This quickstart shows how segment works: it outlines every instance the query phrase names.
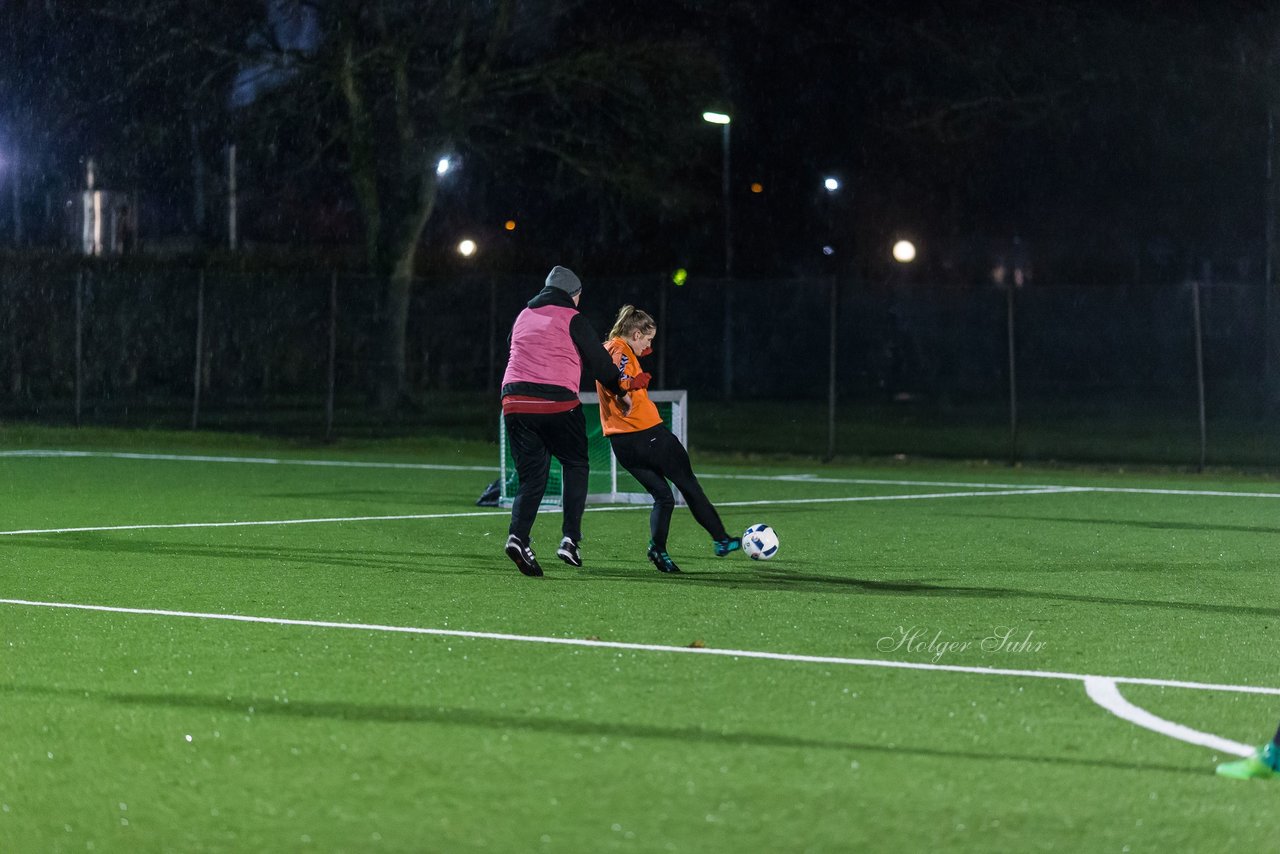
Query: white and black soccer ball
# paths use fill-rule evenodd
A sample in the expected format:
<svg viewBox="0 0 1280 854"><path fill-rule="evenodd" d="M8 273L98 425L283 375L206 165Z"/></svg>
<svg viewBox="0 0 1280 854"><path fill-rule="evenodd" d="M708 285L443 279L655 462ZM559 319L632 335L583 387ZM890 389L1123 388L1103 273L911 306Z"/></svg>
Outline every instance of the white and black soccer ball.
<svg viewBox="0 0 1280 854"><path fill-rule="evenodd" d="M776 532L768 524L756 524L747 528L742 537L742 549L752 560L768 560L775 556L779 547L779 541Z"/></svg>

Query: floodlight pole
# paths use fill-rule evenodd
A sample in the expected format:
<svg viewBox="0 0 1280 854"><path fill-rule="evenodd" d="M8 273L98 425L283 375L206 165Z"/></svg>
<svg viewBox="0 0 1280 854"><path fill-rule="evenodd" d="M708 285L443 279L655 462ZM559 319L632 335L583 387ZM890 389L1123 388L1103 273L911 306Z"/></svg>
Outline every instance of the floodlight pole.
<svg viewBox="0 0 1280 854"><path fill-rule="evenodd" d="M724 217L724 273L726 280L732 279L733 273L732 207L731 178L731 153L730 138L731 124L726 121L722 126L722 186Z"/></svg>
<svg viewBox="0 0 1280 854"><path fill-rule="evenodd" d="M1206 420L1203 335L1201 308L1201 283L1199 278L1192 280L1193 319L1197 386L1199 439L1199 459L1197 473L1203 473L1206 464L1207 450L1207 429ZM1207 262L1204 268L1204 277L1207 281L1210 275L1210 269Z"/></svg>
<svg viewBox="0 0 1280 854"><path fill-rule="evenodd" d="M1018 461L1018 416L1016 366L1015 282L1012 277L1005 283L1007 303L1007 336L1010 412L1010 465L1016 465Z"/></svg>
<svg viewBox="0 0 1280 854"><path fill-rule="evenodd" d="M233 142L227 146L227 161L228 185L227 208L228 249L233 252L238 249L238 203L236 146Z"/></svg>
<svg viewBox="0 0 1280 854"><path fill-rule="evenodd" d="M198 275L196 298L195 354L194 359L191 430L198 429L200 405L200 396L202 376L202 353L204 346L204 313L205 291L205 273L202 269Z"/></svg>
<svg viewBox="0 0 1280 854"><path fill-rule="evenodd" d="M15 147L11 160L11 183L13 222L13 238L15 247L21 246L24 240L21 201L21 190L20 186L21 176L19 153Z"/></svg>
<svg viewBox="0 0 1280 854"><path fill-rule="evenodd" d="M74 349L75 353L74 392L74 424L78 428L82 425L83 380L83 317L84 281L85 273L82 269L77 272L74 295L75 319L75 334Z"/></svg>
<svg viewBox="0 0 1280 854"><path fill-rule="evenodd" d="M827 429L828 435L827 448L824 460L829 461L834 458L836 450L837 360L839 293L839 276L835 261L836 256L832 254L831 272L829 284L828 329L828 420ZM828 176L823 183L825 194L824 208L826 233L824 237L828 240L834 253L835 236L835 219L833 209L833 196L841 188L837 179Z"/></svg>
<svg viewBox="0 0 1280 854"><path fill-rule="evenodd" d="M828 386L828 441L825 461L834 459L836 449L837 363L839 290L837 274L830 277L829 288L829 307Z"/></svg>
<svg viewBox="0 0 1280 854"><path fill-rule="evenodd" d="M731 398L733 382L732 302L731 285L733 270L731 167L731 117L727 114L712 112L703 112L703 120L722 127L722 202L724 221L723 231L724 275L723 340L723 359L722 392L725 399Z"/></svg>
<svg viewBox="0 0 1280 854"><path fill-rule="evenodd" d="M724 224L724 280L723 340L724 354L723 381L723 395L726 400L732 397L733 377L732 294L731 284L733 276L732 203L731 183L730 122L722 124L722 185Z"/></svg>

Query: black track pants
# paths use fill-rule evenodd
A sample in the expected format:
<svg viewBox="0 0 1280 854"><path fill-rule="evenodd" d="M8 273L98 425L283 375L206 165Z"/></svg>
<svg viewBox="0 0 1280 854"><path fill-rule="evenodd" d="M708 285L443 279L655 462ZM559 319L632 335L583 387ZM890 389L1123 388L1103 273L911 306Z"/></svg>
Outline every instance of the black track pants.
<svg viewBox="0 0 1280 854"><path fill-rule="evenodd" d="M562 413L540 414L517 413L504 415L504 421L519 480L513 504L509 533L517 535L523 543L529 543L531 531L546 489L551 457L555 457L562 465L564 486L562 534L577 542L581 540L581 523L586 501L589 469L584 415L581 405Z"/></svg>
<svg viewBox="0 0 1280 854"><path fill-rule="evenodd" d="M656 548L665 552L675 498L667 481L673 483L683 496L697 522L717 541L728 536L715 508L706 496L693 472L688 453L676 436L660 424L642 431L609 435L613 450L618 461L654 498L650 521L651 536Z"/></svg>

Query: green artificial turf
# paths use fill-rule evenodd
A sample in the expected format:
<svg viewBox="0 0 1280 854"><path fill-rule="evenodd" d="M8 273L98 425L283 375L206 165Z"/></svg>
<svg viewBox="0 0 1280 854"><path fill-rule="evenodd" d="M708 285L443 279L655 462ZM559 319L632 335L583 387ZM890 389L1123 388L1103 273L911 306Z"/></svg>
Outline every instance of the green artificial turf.
<svg viewBox="0 0 1280 854"><path fill-rule="evenodd" d="M0 455L0 531L50 531L0 535L0 635L0 852L93 851L1173 851L1271 850L1279 782L1227 781L1211 773L1224 754L1133 725L1091 702L1076 674L1280 688L1273 575L1278 498L1203 493L1280 493L1280 485L1262 478L917 464L827 465L800 461L694 463L731 530L764 520L777 528L783 547L773 562L717 557L685 509L677 510L669 549L686 573L664 577L646 562L647 508L591 509L584 522L584 569L557 562L558 513L540 515L534 541L548 576L526 580L502 554L509 514L473 505L497 463L485 444L365 441L325 447L230 437L27 429L0 435L0 451L47 448L253 458L254 462ZM1262 743L1275 729L1280 696L1121 683L1123 696L1159 717L1245 744ZM1197 494L1026 489L1035 486L1192 490ZM713 654L717 649L830 657L836 662ZM304 460L436 465L426 468L300 465ZM15 603L11 601L180 612L153 615ZM421 634L403 629L496 633L506 638ZM199 615L243 615L285 622L224 621ZM1008 673L937 670L939 663Z"/></svg>

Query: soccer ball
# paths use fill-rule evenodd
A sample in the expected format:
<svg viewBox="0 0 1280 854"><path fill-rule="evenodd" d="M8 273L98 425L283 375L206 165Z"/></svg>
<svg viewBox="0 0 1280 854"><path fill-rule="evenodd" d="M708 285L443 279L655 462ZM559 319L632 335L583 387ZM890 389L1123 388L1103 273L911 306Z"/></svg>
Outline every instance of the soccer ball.
<svg viewBox="0 0 1280 854"><path fill-rule="evenodd" d="M778 552L779 542L776 532L768 524L755 524L746 529L742 538L742 547L745 553L753 560L769 560Z"/></svg>

